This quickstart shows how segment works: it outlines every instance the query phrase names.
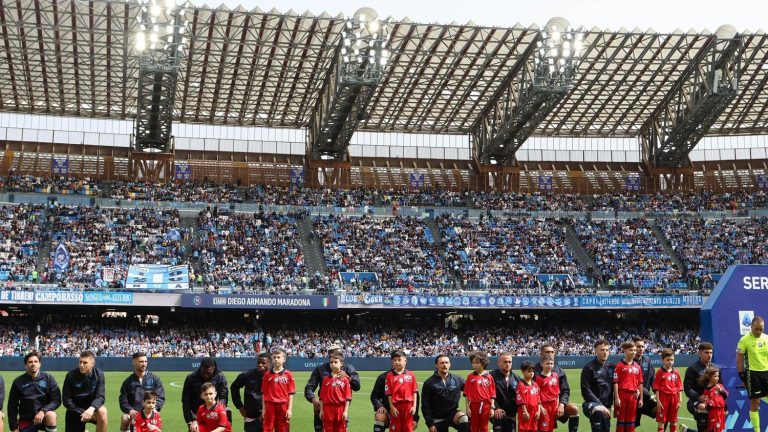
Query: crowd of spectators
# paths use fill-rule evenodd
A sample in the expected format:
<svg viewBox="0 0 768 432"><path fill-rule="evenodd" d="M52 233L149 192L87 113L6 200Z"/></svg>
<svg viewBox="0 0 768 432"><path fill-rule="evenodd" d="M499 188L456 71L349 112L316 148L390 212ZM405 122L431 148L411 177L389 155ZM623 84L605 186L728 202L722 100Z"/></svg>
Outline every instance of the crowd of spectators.
<svg viewBox="0 0 768 432"><path fill-rule="evenodd" d="M620 345L634 336L646 338L646 353L651 354L660 354L662 349L670 347L678 354L696 354L699 341L698 333L691 323L687 324L680 320L661 320L657 317L648 324L637 322L628 324L626 320L613 318L604 320L582 316L577 319L546 321L538 321L531 319L520 319L512 320L506 325L489 325L483 322L467 324L464 329L467 335L467 350L483 349L493 356L505 351L521 356L538 356L541 345L545 342L552 343L559 355L594 355L594 341L605 339L611 343L611 354L621 354Z"/></svg>
<svg viewBox="0 0 768 432"><path fill-rule="evenodd" d="M212 319L189 316L180 319L162 318L158 321L121 318L86 317L75 323L72 318L58 318L39 327L39 331L11 323L0 325L0 354L16 355L34 347L47 357L76 357L82 350L91 350L99 357L128 357L134 352L143 351L154 357L253 357L260 352L282 347L292 358L326 358L329 346L339 345L347 357L387 357L394 349L403 349L409 357L433 357L441 353L453 356L463 356L474 350L483 350L494 356L506 351L518 356L537 356L543 343L553 343L559 355L592 355L594 341L604 338L611 342L611 354L620 354L620 344L634 336L644 337L647 342L647 354L659 354L666 346L681 354L695 354L699 341L695 320L689 317L659 316L632 319L598 312L591 315L566 313L564 317L549 316L545 318L524 314L510 315L508 323L487 317L472 320L461 318L435 324L434 320L423 318L395 318L385 315L354 317L331 315L325 316L323 327L308 321L308 317L302 315L272 323L234 316Z"/></svg>
<svg viewBox="0 0 768 432"><path fill-rule="evenodd" d="M10 192L40 193L51 194L70 194L94 196L101 196L101 190L99 183L88 178L81 179L67 176L38 177L27 175L15 175L12 173L8 177L5 183L5 189Z"/></svg>
<svg viewBox="0 0 768 432"><path fill-rule="evenodd" d="M130 264L158 264L181 265L187 252L182 243L183 238L188 235L187 230L180 227L178 210L148 208L134 209L116 208L55 206L48 209L48 220L52 232L51 257L49 264L50 273L55 275L55 281L62 285L72 287L119 287L124 281ZM54 260L58 244L63 244L69 254L68 268L62 273L55 273Z"/></svg>
<svg viewBox="0 0 768 432"><path fill-rule="evenodd" d="M237 203L243 201L238 188L236 184L219 184L207 182L175 183L158 184L142 182L121 182L117 181L112 183L112 192L111 196L113 199L130 200L161 201L195 202L214 203Z"/></svg>
<svg viewBox="0 0 768 432"><path fill-rule="evenodd" d="M373 273L377 275L377 282L358 277L346 282L363 285L360 291L370 291L380 288L402 290L410 292L442 292L453 288L436 245L435 237L423 219L400 216L385 218L375 218L370 216L354 217L331 215L314 219L315 230L323 242L325 259L327 268L340 273L349 272Z"/></svg>
<svg viewBox="0 0 768 432"><path fill-rule="evenodd" d="M207 290L215 291L223 286L239 291L259 291L275 293L289 293L303 290L309 286L300 234L298 229L297 220L301 215L294 213L236 213L208 208L200 213L198 221L200 229L199 244L193 255L198 256L202 271L202 281Z"/></svg>
<svg viewBox="0 0 768 432"><path fill-rule="evenodd" d="M730 219L706 219L696 217L675 219L669 218L659 218L658 223L664 235L691 275L701 277L702 275L722 273L732 264L755 264L768 262L768 218Z"/></svg>
<svg viewBox="0 0 768 432"><path fill-rule="evenodd" d="M748 209L768 207L768 196L764 191L750 192L734 192L719 194L709 191L698 191L694 192L661 193L645 195L630 193L594 195L594 201L591 205L591 210L606 211L615 211L661 213L681 212L736 211Z"/></svg>
<svg viewBox="0 0 768 432"><path fill-rule="evenodd" d="M513 219L479 218L480 220L447 215L436 218L443 235L443 243L449 268L465 288L512 292L574 292L583 279L576 264L573 253L567 244L565 227L555 221L523 218ZM539 278L538 274L558 274L566 277L548 283Z"/></svg>
<svg viewBox="0 0 768 432"><path fill-rule="evenodd" d="M635 218L627 220L613 221L577 220L574 224L579 240L594 260L598 268L599 276L603 283L611 287L624 288L628 287L643 290L663 290L684 286L682 270L677 267L673 260L667 253L646 219Z"/></svg>
<svg viewBox="0 0 768 432"><path fill-rule="evenodd" d="M15 206L1 206L0 211L0 281L31 282L39 282L40 276L36 270L41 243L47 239L48 231L44 228L45 218L45 206L22 204Z"/></svg>
<svg viewBox="0 0 768 432"><path fill-rule="evenodd" d="M472 194L472 201L475 208L490 210L513 211L584 211L589 210L589 206L584 200L582 196L577 194L550 194L536 193L530 194L509 192L511 193L495 192L477 192Z"/></svg>

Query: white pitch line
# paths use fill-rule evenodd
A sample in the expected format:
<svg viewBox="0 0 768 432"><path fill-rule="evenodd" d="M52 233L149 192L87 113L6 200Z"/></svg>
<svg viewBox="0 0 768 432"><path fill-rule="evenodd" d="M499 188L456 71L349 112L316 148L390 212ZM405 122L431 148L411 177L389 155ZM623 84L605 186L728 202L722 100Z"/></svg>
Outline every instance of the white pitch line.
<svg viewBox="0 0 768 432"><path fill-rule="evenodd" d="M177 382L172 382L168 384L171 386L176 387L183 388L183 385Z"/></svg>

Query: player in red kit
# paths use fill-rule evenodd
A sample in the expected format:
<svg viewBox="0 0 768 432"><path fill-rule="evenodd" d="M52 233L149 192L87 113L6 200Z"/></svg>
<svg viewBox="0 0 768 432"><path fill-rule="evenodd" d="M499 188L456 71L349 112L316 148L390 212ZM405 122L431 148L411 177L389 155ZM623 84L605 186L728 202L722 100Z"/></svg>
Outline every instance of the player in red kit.
<svg viewBox="0 0 768 432"><path fill-rule="evenodd" d="M201 387L201 398L204 403L198 409L196 415L196 420L199 432L232 432L231 422L228 419L225 406L219 403L215 386L212 382L206 382Z"/></svg>
<svg viewBox="0 0 768 432"><path fill-rule="evenodd" d="M321 404L320 414L323 427L323 432L346 432L347 428L347 420L349 416L348 410L352 395L351 385L348 377L342 373L343 361L344 357L341 351L335 351L329 357L329 362L331 369L331 375L325 376L321 384L319 397Z"/></svg>
<svg viewBox="0 0 768 432"><path fill-rule="evenodd" d="M542 368L541 372L535 375L535 381L539 388L540 393L541 403L545 411L539 419L538 430L542 432L550 432L555 429L557 419L560 391L560 377L554 370L554 357L546 356L541 363Z"/></svg>
<svg viewBox="0 0 768 432"><path fill-rule="evenodd" d="M669 423L669 432L677 432L678 411L681 403L681 398L680 394L683 389L683 382L678 371L673 368L675 358L674 353L670 348L664 348L661 353L662 363L662 368L659 369L655 376L652 387L657 397L657 410L656 417L658 428L658 432L664 432L667 423Z"/></svg>
<svg viewBox="0 0 768 432"><path fill-rule="evenodd" d="M707 432L723 432L726 428L725 420L726 418L726 402L725 400L728 396L728 392L720 382L720 369L716 366L710 365L699 378L699 384L705 388L702 396L704 400L698 404L698 410L707 410Z"/></svg>
<svg viewBox="0 0 768 432"><path fill-rule="evenodd" d="M535 365L531 362L526 361L521 364L522 379L518 382L516 392L516 402L518 406L518 432L537 432L540 420L543 416L547 415L545 410L541 403L541 399L540 390L534 378L535 372Z"/></svg>
<svg viewBox="0 0 768 432"><path fill-rule="evenodd" d="M272 353L272 368L265 372L262 381L262 394L263 432L288 432L292 413L293 397L295 393L295 382L292 373L283 367L287 358L286 352L281 349L275 349Z"/></svg>
<svg viewBox="0 0 768 432"><path fill-rule="evenodd" d="M617 419L617 432L634 432L637 412L637 408L642 407L643 397L643 388L642 369L634 360L636 352L636 348L634 342L628 341L621 345L625 357L616 366L614 372L613 386L614 394L614 415Z"/></svg>
<svg viewBox="0 0 768 432"><path fill-rule="evenodd" d="M148 391L143 394L142 410L135 418L134 432L162 432L162 420L160 414L156 409L157 395L154 391Z"/></svg>
<svg viewBox="0 0 768 432"><path fill-rule="evenodd" d="M496 389L494 379L486 369L488 364L488 358L486 353L481 351L475 351L469 354L469 358L474 372L469 375L465 382L464 391L466 407L466 411L470 418L470 432L488 432L490 416L491 412L495 410Z"/></svg>
<svg viewBox="0 0 768 432"><path fill-rule="evenodd" d="M405 368L407 361L405 352L401 350L395 350L391 355L393 369L388 372L385 379L385 396L387 396L390 404L390 432L413 432L414 428L413 417L416 412L416 399L418 390L418 386L415 375L410 371Z"/></svg>

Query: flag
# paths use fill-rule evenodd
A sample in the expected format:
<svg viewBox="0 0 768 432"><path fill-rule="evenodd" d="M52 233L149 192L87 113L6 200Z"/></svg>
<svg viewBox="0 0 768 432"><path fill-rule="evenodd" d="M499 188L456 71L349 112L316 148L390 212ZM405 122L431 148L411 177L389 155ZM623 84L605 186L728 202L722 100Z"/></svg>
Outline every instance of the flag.
<svg viewBox="0 0 768 432"><path fill-rule="evenodd" d="M54 262L53 264L55 272L60 273L64 272L69 268L70 255L63 243L59 243L54 256Z"/></svg>

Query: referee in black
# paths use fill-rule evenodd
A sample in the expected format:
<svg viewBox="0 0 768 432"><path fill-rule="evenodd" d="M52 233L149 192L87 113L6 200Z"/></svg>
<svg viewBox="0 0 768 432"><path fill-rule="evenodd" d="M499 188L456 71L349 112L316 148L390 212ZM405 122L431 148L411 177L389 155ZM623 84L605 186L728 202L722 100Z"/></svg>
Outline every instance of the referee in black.
<svg viewBox="0 0 768 432"><path fill-rule="evenodd" d="M608 360L610 349L610 344L607 340L601 339L594 344L595 352L595 358L582 369L580 382L582 394L584 400L582 408L585 416L589 418L592 432L610 432L611 409L613 402L613 367Z"/></svg>
<svg viewBox="0 0 768 432"><path fill-rule="evenodd" d="M447 355L438 355L435 360L436 372L423 383L421 395L422 413L429 432L447 432L451 427L460 432L469 432L469 418L463 411L459 410L459 402L461 398L464 386L464 379L456 375L450 373L451 362Z"/></svg>
<svg viewBox="0 0 768 432"><path fill-rule="evenodd" d="M764 318L755 315L751 323L751 331L740 339L737 346L737 370L746 387L750 403L750 420L756 432L760 432L759 402L761 398L768 396L768 335L764 334Z"/></svg>
<svg viewBox="0 0 768 432"><path fill-rule="evenodd" d="M95 366L95 354L90 351L83 351L80 355L78 368L69 371L65 377L63 388L63 404L66 408L65 419L65 432L84 432L86 423L92 423L96 425L96 432L107 432L107 409L104 405L106 397L105 386L105 378L103 372Z"/></svg>
<svg viewBox="0 0 768 432"><path fill-rule="evenodd" d="M686 369L683 382L684 392L688 396L687 408L696 422L698 432L707 432L707 419L708 415L706 410L701 411L697 409L696 405L705 400L704 392L705 388L699 383L699 378L712 363L713 353L713 345L709 342L701 342L698 347L698 353L699 359ZM720 379L722 383L722 375Z"/></svg>
<svg viewBox="0 0 768 432"><path fill-rule="evenodd" d="M256 368L250 369L240 373L230 386L230 395L234 406L244 418L244 432L262 432L263 427L262 416L262 398L261 385L264 374L271 366L270 353L263 352L258 355ZM242 388L245 402L243 402L240 393Z"/></svg>
<svg viewBox="0 0 768 432"><path fill-rule="evenodd" d="M304 395L307 401L313 404L314 412L314 428L316 432L322 432L323 428L319 413L321 404L319 399L315 394L318 388L321 384L325 376L331 376L330 362L326 361L313 370L304 390ZM344 362L342 369L343 374L350 380L350 386L353 391L359 391L361 387L359 375L356 370L351 364ZM341 351L340 345L332 345L328 348L327 355L329 356L336 351Z"/></svg>

